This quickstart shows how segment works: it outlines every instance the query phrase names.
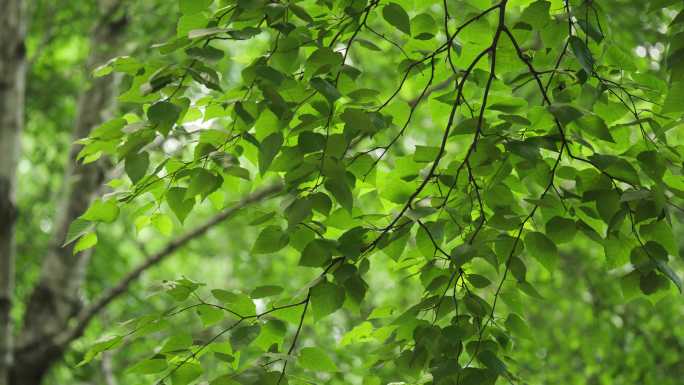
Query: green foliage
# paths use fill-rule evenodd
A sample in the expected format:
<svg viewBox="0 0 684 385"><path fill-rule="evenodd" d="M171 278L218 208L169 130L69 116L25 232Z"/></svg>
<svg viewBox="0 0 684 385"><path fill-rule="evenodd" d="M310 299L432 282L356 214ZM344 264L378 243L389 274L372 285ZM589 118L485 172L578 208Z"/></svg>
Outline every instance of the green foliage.
<svg viewBox="0 0 684 385"><path fill-rule="evenodd" d="M327 345L298 348L309 325L319 325L343 311L354 316L340 344L362 346L364 383L489 384L520 381L525 368L516 362L516 349L537 338L525 315L528 301L543 299L533 278L563 275L569 246L583 243L587 257L605 260L601 268L617 272L621 299L661 298L681 290L681 281L672 265L680 250L673 228L681 221L683 147L680 55L675 37L666 69L622 59L636 47L616 32L625 26L595 2L500 1L490 6L478 1L439 2L319 1L283 2L227 1L181 1L176 36L158 46L159 57L143 61L111 62L97 72L118 71L130 74L130 88L119 97L134 111L102 125L84 140L83 159L104 155L123 163L130 181L123 181L110 198L96 201L80 219L93 226L114 221L122 208L135 207L137 217L151 218L167 208L183 223L207 198L217 210L227 206L222 194L246 183L250 190L273 183L285 186L276 211L267 213L246 209L257 238L248 250L249 259L277 260L289 253L311 280L296 291L258 281L240 291L211 290L215 302L204 300L198 283L185 279L167 283L165 291L177 304L172 311L137 318L126 333L134 340L158 331L169 333L172 316L192 311L201 323L180 336L170 336L161 351L134 364L130 371L185 385L203 376L217 384L345 383L345 368ZM371 308L366 298L374 261L387 256L388 263L416 278L422 296L396 306L399 316ZM94 246L94 234L79 221L71 233L79 249ZM183 144L179 151L155 151L154 141ZM672 20L672 36L684 30L684 18ZM85 362L110 347L95 344ZM251 47L232 57L232 47L243 44ZM222 65L235 59L230 74ZM140 332L154 323L159 330ZM155 224L141 219L141 228Z"/></svg>
<svg viewBox="0 0 684 385"><path fill-rule="evenodd" d="M327 355L324 350L314 347L308 347L301 350L299 359L298 359L302 367L309 370L317 371L332 372L337 371L337 368L332 360Z"/></svg>

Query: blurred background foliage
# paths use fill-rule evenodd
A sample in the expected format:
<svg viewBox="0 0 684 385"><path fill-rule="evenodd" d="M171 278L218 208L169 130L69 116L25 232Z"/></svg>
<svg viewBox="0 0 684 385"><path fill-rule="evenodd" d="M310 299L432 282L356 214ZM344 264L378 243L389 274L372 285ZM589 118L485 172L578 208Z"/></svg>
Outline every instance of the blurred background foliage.
<svg viewBox="0 0 684 385"><path fill-rule="evenodd" d="M656 385L681 384L684 374L684 308L681 296L670 294L627 301L621 291L617 273L609 269L594 244L579 236L572 244L561 247L561 270L552 275L536 264L529 267L528 275L543 299L521 298L520 308L529 321L529 338L513 341L518 374L526 384L649 384ZM26 114L27 120L20 166L19 204L22 215L17 226L18 258L16 296L24 299L38 276L42 256L49 244L73 126L78 95L92 78L86 65L92 28L101 15L93 1L36 0L30 2L30 29L27 41L29 66ZM274 255L254 257L249 254L257 233L249 223L255 218L239 215L146 273L132 288L129 293L112 304L52 370L45 384L128 384L149 383L153 379L125 371L128 366L147 355L161 339L140 340L123 346L86 366L77 367L87 349L98 337L117 329L119 321L149 313L151 307L162 312L173 303L157 291L163 281L186 277L214 288L250 290L257 285L275 283L295 292L316 275L309 269L297 266L298 253L285 249ZM370 306L386 306L397 315L422 295L409 266L380 255L371 261L367 303L358 313L346 310L313 325L307 325L299 346L329 346L342 373L332 384L362 384L367 358L377 346L345 343L344 334L367 317ZM670 6L672 2L625 0L595 3L606 13L601 16L606 34L632 47L625 59L638 68L651 71L656 77L663 74L668 25L676 13ZM177 222L171 235L147 228L138 234L134 225L135 213L131 210L120 220L99 232L99 243L88 269L83 297L91 298L119 280L129 269L182 230ZM157 54L150 46L175 35L178 12L175 0L129 0L126 5L129 22L124 45L112 57L124 54L147 58ZM223 61L218 71L236 78L249 59L268 47L251 44L225 43L229 60ZM394 84L396 64L371 51L364 51L350 60L372 62L375 70L364 75L389 88ZM421 127L410 132L415 142L421 142L435 133L429 115L423 114L415 120ZM189 228L214 211L209 200L184 223ZM226 201L236 200L250 185L237 179L230 191L223 191ZM190 313L173 320L174 328L184 329L200 321ZM403 89L401 97L409 100L419 92L419 84ZM413 151L409 140L393 150L399 155ZM165 151L182 151L183 143L165 143ZM13 314L19 323L24 311L20 301ZM269 202L260 208L265 212L282 209ZM677 241L682 254L684 229L679 228ZM529 1L510 1L521 6ZM126 103L117 107L126 113Z"/></svg>

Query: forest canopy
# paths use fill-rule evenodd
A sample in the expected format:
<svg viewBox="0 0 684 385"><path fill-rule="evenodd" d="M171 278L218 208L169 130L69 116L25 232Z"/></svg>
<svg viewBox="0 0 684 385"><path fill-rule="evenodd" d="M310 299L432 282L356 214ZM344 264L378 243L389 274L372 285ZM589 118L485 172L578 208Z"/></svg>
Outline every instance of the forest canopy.
<svg viewBox="0 0 684 385"><path fill-rule="evenodd" d="M55 7L50 1L9 0L8 12L0 18L2 51L0 165L0 385L47 384L360 384L492 385L497 384L678 384L684 376L684 337L681 275L684 240L684 14L682 1L506 0L177 0L97 0Z"/></svg>

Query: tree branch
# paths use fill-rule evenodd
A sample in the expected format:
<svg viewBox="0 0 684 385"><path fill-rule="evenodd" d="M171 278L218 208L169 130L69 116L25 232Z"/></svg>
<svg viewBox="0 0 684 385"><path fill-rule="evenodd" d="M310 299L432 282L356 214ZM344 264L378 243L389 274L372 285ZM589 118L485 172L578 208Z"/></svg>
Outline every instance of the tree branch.
<svg viewBox="0 0 684 385"><path fill-rule="evenodd" d="M171 241L159 251L151 255L147 259L121 279L118 284L103 293L99 298L83 309L76 318L76 326L58 336L55 341L56 345L63 348L81 335L91 320L110 303L119 296L127 291L129 287L143 272L157 264L192 240L203 235L210 229L227 219L232 217L244 208L250 205L270 198L283 190L283 185L279 183L271 185L247 195L238 202L185 234Z"/></svg>
<svg viewBox="0 0 684 385"><path fill-rule="evenodd" d="M106 385L118 385L118 383L112 369L112 361L111 352L102 352L102 360L101 365L102 375L104 379Z"/></svg>
<svg viewBox="0 0 684 385"><path fill-rule="evenodd" d="M0 11L0 385L9 384L9 373L13 364L14 322L11 313L14 296L15 245L14 231L17 217L16 198L16 176L20 147L20 138L24 123L24 106L26 69L25 50L25 38L26 26L25 9L26 3L20 0L2 1L2 11Z"/></svg>

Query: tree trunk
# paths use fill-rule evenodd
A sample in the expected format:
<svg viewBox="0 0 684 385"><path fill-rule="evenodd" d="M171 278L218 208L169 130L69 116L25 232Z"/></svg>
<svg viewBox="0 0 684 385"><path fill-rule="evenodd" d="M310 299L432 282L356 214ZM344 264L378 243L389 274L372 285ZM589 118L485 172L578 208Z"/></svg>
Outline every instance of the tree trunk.
<svg viewBox="0 0 684 385"><path fill-rule="evenodd" d="M13 362L13 324L11 312L14 288L14 266L15 260L14 227L17 215L16 202L16 170L19 156L21 132L23 128L26 62L24 41L26 28L24 15L25 5L23 0L1 0L0 5L0 385L7 385L9 380L8 374Z"/></svg>
<svg viewBox="0 0 684 385"><path fill-rule="evenodd" d="M15 352L15 362L11 372L12 385L38 385L54 362L62 356L64 347L54 344L54 336L67 328L70 319L80 310L82 302L80 293L90 252L85 251L73 256L73 244L62 248L70 223L85 211L93 198L99 191L104 179L104 166L98 162L85 165L75 160L81 146L73 146L70 152L64 182L64 194L52 244L43 260L40 277L28 300L26 313ZM119 0L100 0L102 17L91 34L90 49L87 65L89 71L116 55L127 21ZM94 79L79 98L73 136L74 140L86 137L92 128L100 124L111 114L117 83L110 77Z"/></svg>

